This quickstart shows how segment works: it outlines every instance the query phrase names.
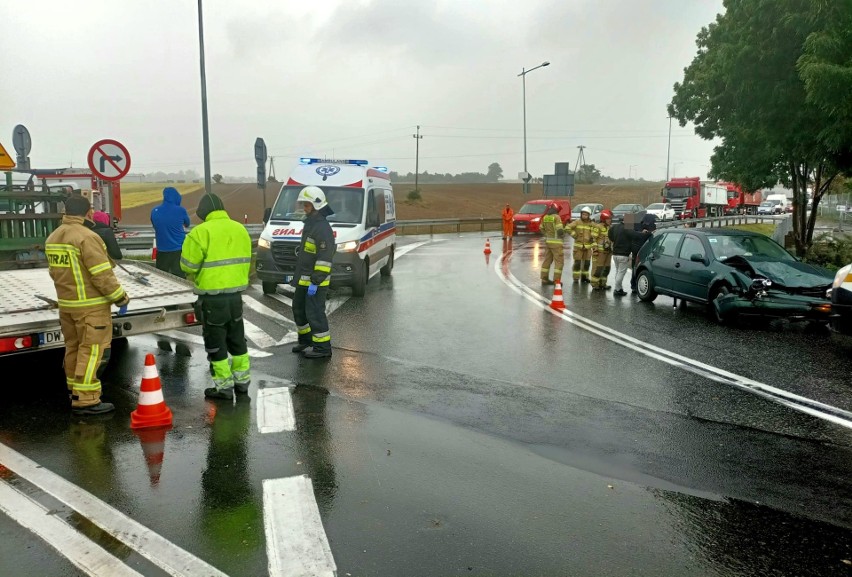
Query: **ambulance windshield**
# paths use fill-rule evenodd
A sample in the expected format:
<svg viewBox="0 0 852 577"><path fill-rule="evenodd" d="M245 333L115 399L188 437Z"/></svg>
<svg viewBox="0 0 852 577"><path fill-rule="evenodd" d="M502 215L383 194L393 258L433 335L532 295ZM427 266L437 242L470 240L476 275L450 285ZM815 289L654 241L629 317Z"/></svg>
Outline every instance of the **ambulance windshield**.
<svg viewBox="0 0 852 577"><path fill-rule="evenodd" d="M361 223L363 215L364 188L332 187L321 187L325 194L328 203L334 213L327 218L328 222L335 223ZM296 200L303 186L285 186L278 198L273 208L270 220L274 221L289 220L303 220L305 215L297 205Z"/></svg>

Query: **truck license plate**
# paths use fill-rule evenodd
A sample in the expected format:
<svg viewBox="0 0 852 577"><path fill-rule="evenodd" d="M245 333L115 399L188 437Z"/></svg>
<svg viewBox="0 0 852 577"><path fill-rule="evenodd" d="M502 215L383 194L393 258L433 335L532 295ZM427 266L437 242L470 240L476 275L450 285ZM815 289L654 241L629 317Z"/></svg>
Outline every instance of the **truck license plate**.
<svg viewBox="0 0 852 577"><path fill-rule="evenodd" d="M39 333L39 344L43 346L45 345L64 344L64 338L60 329L59 330L51 331Z"/></svg>

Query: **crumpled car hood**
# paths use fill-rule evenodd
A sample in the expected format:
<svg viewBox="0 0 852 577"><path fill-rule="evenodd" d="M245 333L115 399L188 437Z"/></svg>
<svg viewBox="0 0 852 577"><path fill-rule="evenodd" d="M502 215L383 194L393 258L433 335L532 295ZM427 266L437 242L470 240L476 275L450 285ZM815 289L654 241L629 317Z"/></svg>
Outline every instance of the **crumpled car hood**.
<svg viewBox="0 0 852 577"><path fill-rule="evenodd" d="M725 264L742 270L746 267L750 268L755 274L767 278L775 284L791 289L803 289L827 287L833 282L833 278L827 270L797 261L789 262L781 262L758 257L736 256L724 260Z"/></svg>

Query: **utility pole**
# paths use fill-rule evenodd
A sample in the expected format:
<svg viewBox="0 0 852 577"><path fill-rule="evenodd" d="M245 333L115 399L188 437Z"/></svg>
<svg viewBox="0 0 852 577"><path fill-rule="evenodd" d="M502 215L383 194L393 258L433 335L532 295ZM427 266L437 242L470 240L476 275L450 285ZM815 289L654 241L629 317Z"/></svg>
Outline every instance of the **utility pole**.
<svg viewBox="0 0 852 577"><path fill-rule="evenodd" d="M423 138L419 131L420 129L420 125L417 125L416 130L416 134L412 135L416 140L416 157L415 180L415 190L419 191L419 140Z"/></svg>
<svg viewBox="0 0 852 577"><path fill-rule="evenodd" d="M203 29L202 0L198 0L198 14L199 36L200 60L201 93L202 103L202 118L203 140L204 169L205 177L205 190L207 194L212 194L212 189L210 159L209 138L207 102L206 80L205 59Z"/></svg>
<svg viewBox="0 0 852 577"><path fill-rule="evenodd" d="M274 180L276 180L275 176L274 157L270 157L270 159L269 176Z"/></svg>
<svg viewBox="0 0 852 577"><path fill-rule="evenodd" d="M667 154L666 177L666 181L669 182L669 168L670 158L671 138L671 134L672 116L668 116L669 123Z"/></svg>

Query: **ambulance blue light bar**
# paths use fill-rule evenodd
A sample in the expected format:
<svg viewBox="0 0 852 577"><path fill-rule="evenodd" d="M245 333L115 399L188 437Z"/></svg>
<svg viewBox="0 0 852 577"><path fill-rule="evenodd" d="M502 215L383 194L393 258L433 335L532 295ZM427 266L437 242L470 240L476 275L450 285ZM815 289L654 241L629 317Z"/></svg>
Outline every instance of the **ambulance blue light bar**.
<svg viewBox="0 0 852 577"><path fill-rule="evenodd" d="M319 164L343 164L365 166L369 164L367 160L336 159L327 159L303 157L299 161L302 165Z"/></svg>

